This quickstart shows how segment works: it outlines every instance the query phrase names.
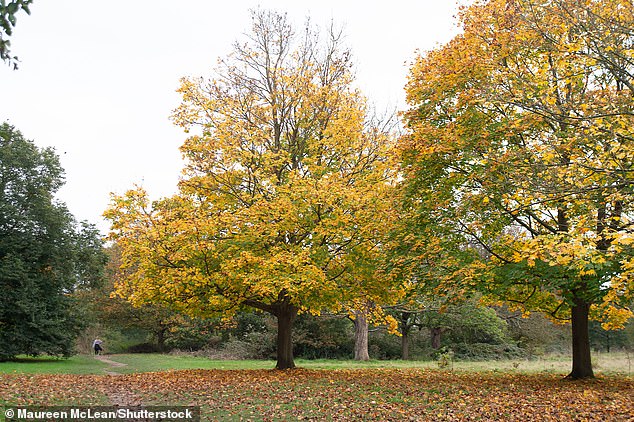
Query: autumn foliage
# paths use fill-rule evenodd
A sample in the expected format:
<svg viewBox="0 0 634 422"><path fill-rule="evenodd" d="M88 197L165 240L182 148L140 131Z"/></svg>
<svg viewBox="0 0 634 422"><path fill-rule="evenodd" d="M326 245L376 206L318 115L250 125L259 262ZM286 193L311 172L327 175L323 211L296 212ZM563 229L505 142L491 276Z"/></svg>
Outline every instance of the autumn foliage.
<svg viewBox="0 0 634 422"><path fill-rule="evenodd" d="M370 118L364 97L354 88L349 52L341 46L341 34L331 31L322 41L311 25L297 34L283 15L256 10L253 14L253 26L245 44L235 43L233 55L220 62L214 79L184 78L179 90L184 101L174 114L174 121L191 134L181 148L186 164L178 194L152 203L141 188L114 198L106 215L112 222L112 238L121 247L124 277L117 287L120 294L135 303L164 303L195 316L221 314L228 318L242 306L254 307L278 317L278 368L294 367L290 332L297 312L346 311L357 300L378 305L395 301L399 293L378 270L382 235L393 218L389 198L391 174L386 157L392 143L389 135Z"/></svg>
<svg viewBox="0 0 634 422"><path fill-rule="evenodd" d="M634 9L630 0L581 1L493 0L476 2L461 12L462 33L445 46L421 55L412 68L407 88L410 109L405 116L410 132L401 142L405 183L413 216L410 235L404 239L414 270L427 292L451 292L456 295L478 290L488 296L550 314L554 320L573 320L573 377L592 376L587 329L589 317L602 321L607 328L619 328L633 315L630 307L634 298L632 210L634 76L632 41L634 34Z"/></svg>
<svg viewBox="0 0 634 422"><path fill-rule="evenodd" d="M196 370L116 376L38 375L6 375L0 378L0 395L6 403L14 405L90 404L151 405L170 405L201 406L202 420L399 420L465 421L470 420L551 421L607 420L612 421L625 421L634 419L632 404L634 385L631 380L607 378L600 380L570 383L554 375L535 375L463 373L410 369L385 369L381 370L345 370L323 371L316 370L278 371L212 371Z"/></svg>
<svg viewBox="0 0 634 422"><path fill-rule="evenodd" d="M634 275L632 216L634 128L634 15L631 0L479 0L460 10L461 33L446 45L420 55L413 65L406 88L410 108L403 115L408 131L398 142L399 168L392 161L392 138L384 126L371 118L365 99L354 86L350 54L342 45L340 33L331 29L323 39L310 24L297 33L282 14L254 11L251 31L219 65L213 78L183 78L179 91L184 99L172 117L189 135L181 148L186 164L177 195L152 202L141 188L114 197L106 215L112 222L112 236L122 250L122 277L116 290L134 304L159 303L196 316L231 315L244 306L274 314L278 322L278 368L294 368L291 330L297 313L344 312L354 315L361 334L368 309L394 326L394 318L384 316L382 305L398 303L408 290L416 303L424 303L416 294L440 303L475 296L496 304L501 300L518 307L548 313L555 321L572 321L573 378L593 377L587 324L592 317L608 328L620 328L633 315Z"/></svg>

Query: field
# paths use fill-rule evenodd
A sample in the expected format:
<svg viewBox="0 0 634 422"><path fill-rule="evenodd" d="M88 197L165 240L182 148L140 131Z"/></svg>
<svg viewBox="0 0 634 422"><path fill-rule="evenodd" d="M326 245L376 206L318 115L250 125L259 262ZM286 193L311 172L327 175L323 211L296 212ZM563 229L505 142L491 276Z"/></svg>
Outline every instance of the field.
<svg viewBox="0 0 634 422"><path fill-rule="evenodd" d="M112 355L99 360L89 356L78 356L68 360L43 360L0 363L0 405L177 405L200 406L204 420L492 420L617 420L634 420L634 379L623 372L627 370L627 356L597 356L599 378L591 381L572 382L562 380L570 361L562 358L533 362L501 362L455 363L452 368L439 369L433 362L405 362L401 361L358 363L346 361L298 361L302 369L276 372L271 361L214 361L186 356L142 355Z"/></svg>

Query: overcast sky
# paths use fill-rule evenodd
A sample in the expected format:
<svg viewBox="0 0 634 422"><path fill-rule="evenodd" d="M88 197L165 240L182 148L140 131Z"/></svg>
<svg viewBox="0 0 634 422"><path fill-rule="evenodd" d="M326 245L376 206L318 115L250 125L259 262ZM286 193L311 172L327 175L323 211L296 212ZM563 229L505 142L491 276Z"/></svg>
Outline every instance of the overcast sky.
<svg viewBox="0 0 634 422"><path fill-rule="evenodd" d="M300 25L308 15L314 23L322 26L332 20L343 27L347 43L354 55L359 85L377 108L404 107L404 88L408 67L417 50L426 51L448 41L457 33L455 17L458 5L455 0L400 0L384 1L364 0L278 0L266 1L232 0L220 2L208 0L109 0L34 0L30 17L21 11L12 40L12 52L22 60L16 72L0 62L0 122L8 121L39 146L54 146L66 172L66 184L58 196L78 219L95 223L105 235L109 227L101 216L109 202L110 192L122 193L136 184L143 185L154 198L173 194L183 165L178 148L187 136L170 122L169 117L181 100L175 92L181 76L212 76L217 58L228 54L233 42L249 29L249 9L257 7L285 12Z"/></svg>

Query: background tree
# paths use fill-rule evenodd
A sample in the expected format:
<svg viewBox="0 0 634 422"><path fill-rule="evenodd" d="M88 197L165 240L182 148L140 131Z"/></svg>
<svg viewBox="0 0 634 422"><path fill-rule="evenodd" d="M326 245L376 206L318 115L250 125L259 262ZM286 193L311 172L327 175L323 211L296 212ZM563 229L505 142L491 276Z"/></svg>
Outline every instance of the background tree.
<svg viewBox="0 0 634 422"><path fill-rule="evenodd" d="M418 327L417 320L419 310L410 309L409 307L401 307L401 309L397 309L392 312L396 314L401 338L401 359L406 360L410 359L410 336L413 330Z"/></svg>
<svg viewBox="0 0 634 422"><path fill-rule="evenodd" d="M29 7L33 0L0 0L0 59L9 64L13 64L15 70L17 67L17 57L11 56L10 49L10 42L8 38L13 35L12 34L17 21L16 15L20 10L24 10L27 14L31 14Z"/></svg>
<svg viewBox="0 0 634 422"><path fill-rule="evenodd" d="M399 324L392 314L386 311L371 300L367 300L364 296L358 296L360 297L348 304L349 310L347 318L353 323L354 333L354 343L353 356L354 360L367 361L370 359L369 348L369 332L384 329L391 335L399 335ZM402 296L402 292L398 291L394 296L393 300L398 297ZM373 328L369 329L372 324Z"/></svg>
<svg viewBox="0 0 634 422"><path fill-rule="evenodd" d="M607 330L602 327L600 323L594 321L590 321L589 328L589 332L590 340L593 350L597 350L604 351L608 353L625 350L634 346L628 338L628 329L631 330L632 321L628 322L622 330Z"/></svg>
<svg viewBox="0 0 634 422"><path fill-rule="evenodd" d="M139 307L135 307L129 302L114 294L117 277L123 276L118 271L121 261L119 248L115 244L104 249L104 253L108 258L105 270L105 276L100 283L75 292L75 296L83 308L90 326L81 340L86 351L90 351L92 342L96 336L104 339L110 352L117 350L126 351L126 347L134 346L137 350L162 352L167 350L166 342L175 327L180 326L184 328L189 325L188 319L163 305L157 304L149 304ZM121 340L125 333L144 334L140 339L127 339Z"/></svg>
<svg viewBox="0 0 634 422"><path fill-rule="evenodd" d="M478 348L484 349L488 345L500 345L509 343L506 333L506 324L504 320L498 317L494 309L480 305L476 299L468 299L456 303L444 304L422 301L418 303L412 301L406 305L400 305L390 311L398 316L402 352L401 356L403 360L409 359L409 339L414 330L428 330L431 350L438 350L443 346L449 346L459 352L461 356L468 357L463 349ZM486 350L479 350L474 353L474 357L480 352L486 352ZM448 337L448 342L443 342L443 337Z"/></svg>
<svg viewBox="0 0 634 422"><path fill-rule="evenodd" d="M632 250L633 239L631 217L633 136L632 31L634 20L631 1L609 0L597 1L480 0L460 14L464 32L448 44L421 57L413 67L407 88L411 109L405 116L412 133L401 142L410 205L419 211L411 226L419 236L408 243L418 250L419 277L432 288L459 293L477 288L488 294L531 309L545 311L554 318L572 320L573 367L570 378L593 377L588 334L588 317L600 319L606 328L620 328L632 314L628 306L634 293Z"/></svg>
<svg viewBox="0 0 634 422"><path fill-rule="evenodd" d="M233 53L220 63L214 80L183 79L180 90L184 100L173 116L176 123L195 133L180 148L187 162L178 195L150 204L142 189L114 198L106 216L113 222L113 236L122 250L123 268L131 273L118 287L120 293L135 303L166 303L192 315L206 316L220 313L228 317L242 307L251 307L273 314L278 321L277 369L293 368L292 325L299 312L337 311L359 296L380 304L393 300L391 284L379 273L380 237L393 215L387 206L390 189L387 152L391 144L389 136L367 118L365 100L354 87L349 51L341 47L341 35L331 30L323 40L310 24L298 35L283 15L258 10L252 14L253 25L245 43L235 43Z"/></svg>
<svg viewBox="0 0 634 422"><path fill-rule="evenodd" d="M8 359L20 354L36 355L42 353L67 356L71 354L77 336L83 325L83 315L72 292L99 284L105 262L101 241L95 228L86 224L78 225L63 204L56 202L53 195L63 185L63 171L53 149L39 149L11 126L5 123L0 126L0 288L3 293L0 298L0 359Z"/></svg>
<svg viewBox="0 0 634 422"><path fill-rule="evenodd" d="M447 306L444 310L433 310L419 314L418 326L429 329L432 349L438 350L443 344L443 336L449 336L451 341L456 344L464 344L466 348L479 344L503 344L507 341L506 334L506 323L500 319L492 308L481 306L474 299L459 304Z"/></svg>
<svg viewBox="0 0 634 422"><path fill-rule="evenodd" d="M509 335L524 352L526 356L529 360L551 353L570 354L571 336L570 328L564 326L561 321L554 323L546 316L541 313L535 312L528 314L519 310L515 311L511 311L504 307L496 309L500 318L506 321Z"/></svg>

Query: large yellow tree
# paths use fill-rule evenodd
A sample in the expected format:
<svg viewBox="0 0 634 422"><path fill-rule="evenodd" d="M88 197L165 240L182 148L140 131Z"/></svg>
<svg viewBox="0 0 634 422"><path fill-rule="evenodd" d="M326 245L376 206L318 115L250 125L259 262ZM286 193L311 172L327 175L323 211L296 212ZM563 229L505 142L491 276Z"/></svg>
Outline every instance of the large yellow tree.
<svg viewBox="0 0 634 422"><path fill-rule="evenodd" d="M410 206L418 215L410 238L418 279L438 292L480 290L489 295L550 314L555 319L572 320L573 356L572 378L593 377L588 336L588 318L594 318L615 329L633 315L630 308L634 294L632 210L634 172L634 9L630 0L482 0L461 11L462 33L444 46L421 56L413 66L407 87L410 109L405 116L411 132L400 142Z"/></svg>
<svg viewBox="0 0 634 422"><path fill-rule="evenodd" d="M284 15L256 10L252 16L252 29L227 58L221 61L213 79L184 78L179 91L184 99L172 118L191 135L181 148L186 164L178 195L151 203L141 188L113 198L107 217L112 221L112 237L120 246L127 277L119 284L118 291L134 303L162 302L194 315L231 314L244 305L276 315L278 323L278 369L294 368L291 337L293 320L299 312L339 311L361 298L380 304L394 300L398 293L378 269L383 246L381 239L392 219L389 197L391 186L387 157L391 144L390 136L368 116L365 98L353 87L350 53L342 47L340 34L330 30L323 39L310 24L297 34Z"/></svg>

